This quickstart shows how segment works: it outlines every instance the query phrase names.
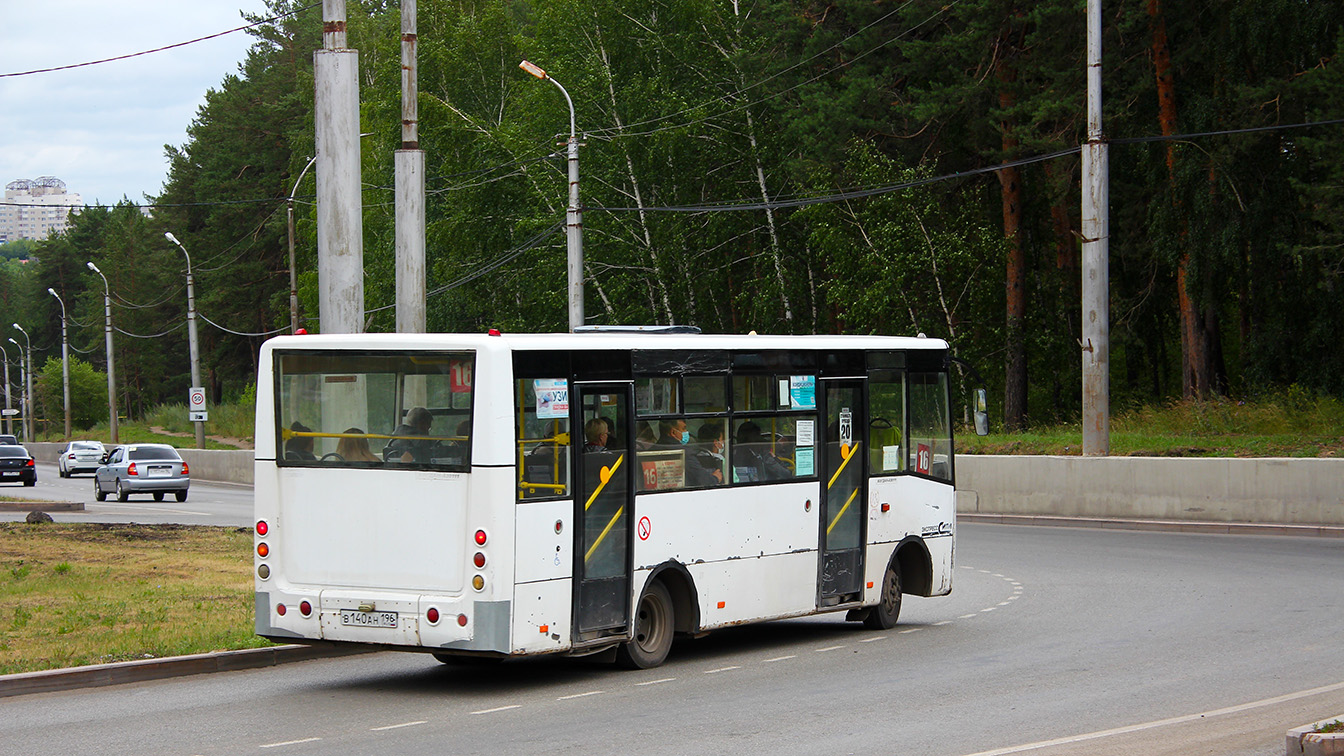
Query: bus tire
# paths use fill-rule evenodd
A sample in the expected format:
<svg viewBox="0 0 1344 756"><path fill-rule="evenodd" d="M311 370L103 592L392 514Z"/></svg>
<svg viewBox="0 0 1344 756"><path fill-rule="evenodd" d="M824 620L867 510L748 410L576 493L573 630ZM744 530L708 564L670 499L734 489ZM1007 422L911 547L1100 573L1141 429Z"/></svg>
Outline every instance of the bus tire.
<svg viewBox="0 0 1344 756"><path fill-rule="evenodd" d="M900 611L902 596L899 563L893 556L884 576L881 593L877 604L869 608L867 613L863 618L864 626L870 629L881 630L889 629L896 626Z"/></svg>
<svg viewBox="0 0 1344 756"><path fill-rule="evenodd" d="M655 580L648 586L638 602L634 619L634 638L618 647L616 660L618 665L626 669L647 669L661 665L670 651L675 626L673 604L669 593L661 581Z"/></svg>

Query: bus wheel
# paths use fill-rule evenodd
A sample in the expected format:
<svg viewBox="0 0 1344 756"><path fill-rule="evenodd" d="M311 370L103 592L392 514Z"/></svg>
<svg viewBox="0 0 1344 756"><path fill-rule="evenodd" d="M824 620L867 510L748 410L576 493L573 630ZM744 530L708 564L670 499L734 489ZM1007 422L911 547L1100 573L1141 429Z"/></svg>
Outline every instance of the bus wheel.
<svg viewBox="0 0 1344 756"><path fill-rule="evenodd" d="M895 558L893 558L884 576L881 594L878 604L870 608L863 620L865 627L872 629L883 630L889 629L896 626L900 610L902 598L899 565Z"/></svg>
<svg viewBox="0 0 1344 756"><path fill-rule="evenodd" d="M616 663L625 669L644 669L660 666L667 656L672 644L674 623L673 607L670 595L662 582L654 580L640 598L634 620L634 636L632 640L618 646Z"/></svg>

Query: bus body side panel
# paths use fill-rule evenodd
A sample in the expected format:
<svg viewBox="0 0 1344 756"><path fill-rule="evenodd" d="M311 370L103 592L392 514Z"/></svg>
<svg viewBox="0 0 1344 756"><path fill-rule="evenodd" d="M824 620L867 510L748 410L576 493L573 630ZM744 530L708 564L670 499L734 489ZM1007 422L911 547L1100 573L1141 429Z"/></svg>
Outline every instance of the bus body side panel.
<svg viewBox="0 0 1344 756"><path fill-rule="evenodd" d="M878 600L884 575L896 544L908 536L921 538L930 554L932 575L932 595L945 595L951 591L952 543L955 530L955 505L954 490L952 485L911 475L870 478L869 485L868 553L865 568L865 589L864 603L872 604ZM889 505L886 512L882 511L883 505ZM906 584L906 593L912 587Z"/></svg>
<svg viewBox="0 0 1344 756"><path fill-rule="evenodd" d="M572 500L526 501L516 505L515 566L516 579L513 622L513 653L531 654L565 650L571 646L573 547L573 520L574 504Z"/></svg>
<svg viewBox="0 0 1344 756"><path fill-rule="evenodd" d="M633 600L637 601L649 570L669 560L685 565L695 579L703 627L808 613L815 610L816 594L819 482L807 482L637 495L635 516Z"/></svg>

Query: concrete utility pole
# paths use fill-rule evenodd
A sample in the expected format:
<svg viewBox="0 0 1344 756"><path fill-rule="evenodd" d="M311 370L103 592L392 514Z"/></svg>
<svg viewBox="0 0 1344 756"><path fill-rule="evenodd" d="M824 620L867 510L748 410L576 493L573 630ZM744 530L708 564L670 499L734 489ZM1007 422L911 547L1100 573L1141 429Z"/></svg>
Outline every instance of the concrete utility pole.
<svg viewBox="0 0 1344 756"><path fill-rule="evenodd" d="M11 410L12 406L8 368L8 362L7 351L0 344L0 355L3 355L4 386L5 400L5 410ZM7 412L3 419L6 434L13 435L12 422L12 418Z"/></svg>
<svg viewBox="0 0 1344 756"><path fill-rule="evenodd" d="M323 48L314 53L319 296L319 319L322 333L363 333L364 299L362 241L362 190L360 178L358 52L347 48L345 0L323 0Z"/></svg>
<svg viewBox="0 0 1344 756"><path fill-rule="evenodd" d="M21 356L24 362L23 371L23 380L26 386L25 397L25 404L23 414L25 421L25 437L27 441L32 441L35 434L35 419L33 415L33 399L31 351L31 342L28 333L17 323L13 323L13 327L23 333L26 345L21 351ZM18 341L10 340L18 346Z"/></svg>
<svg viewBox="0 0 1344 756"><path fill-rule="evenodd" d="M188 300L188 310L187 317L189 336L189 352L192 384L191 389L204 389L201 379L199 363L199 354L196 321L196 313L194 303L194 283L189 254L183 245L170 232L165 232L165 237L177 246L185 255L187 268L186 277ZM203 449L205 445L204 432L204 422L197 419L194 423L196 448Z"/></svg>
<svg viewBox="0 0 1344 756"><path fill-rule="evenodd" d="M422 333L426 332L425 185L425 154L418 144L417 21L415 0L401 0L402 129L401 148L395 152L395 199L396 331L402 333Z"/></svg>
<svg viewBox="0 0 1344 756"><path fill-rule="evenodd" d="M1084 456L1105 456L1109 454L1109 283L1108 151L1102 132L1101 73L1102 44L1101 0L1087 0L1087 141L1082 150L1081 231L1083 237L1082 328L1083 450Z"/></svg>
<svg viewBox="0 0 1344 756"><path fill-rule="evenodd" d="M66 312L63 300L53 288L49 286L48 292L56 298L61 307L62 345L63 398L64 402L64 440L69 442L71 435L71 418L69 376L67 321Z"/></svg>
<svg viewBox="0 0 1344 756"><path fill-rule="evenodd" d="M26 381L27 374L25 368L25 354L22 345L12 337L7 340L14 344L19 349L19 358L18 363L21 372L20 377L20 406L21 428L24 438L26 444L31 440L27 428L29 413L29 402L23 388Z"/></svg>
<svg viewBox="0 0 1344 756"><path fill-rule="evenodd" d="M116 399L113 347L113 332L111 314L110 287L106 278L92 261L88 261L86 266L101 277L105 286L105 343L107 359L107 373L110 433L111 437L111 444L119 444L118 411Z"/></svg>
<svg viewBox="0 0 1344 756"><path fill-rule="evenodd" d="M578 143L575 114L572 100L565 88L538 66L525 60L518 67L537 78L551 81L563 94L569 107L570 119L570 136L567 144L568 150L569 201L566 224L568 255L568 279L569 324L571 332L585 323L584 300L582 213L579 204L579 188Z"/></svg>

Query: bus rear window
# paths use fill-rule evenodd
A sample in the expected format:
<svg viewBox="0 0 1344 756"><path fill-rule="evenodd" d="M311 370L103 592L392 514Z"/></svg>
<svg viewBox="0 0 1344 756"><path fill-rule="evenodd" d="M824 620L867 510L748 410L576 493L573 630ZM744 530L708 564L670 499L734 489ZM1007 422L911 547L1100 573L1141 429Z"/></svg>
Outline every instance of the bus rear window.
<svg viewBox="0 0 1344 756"><path fill-rule="evenodd" d="M276 357L277 462L282 466L322 466L469 471L470 449L474 355L469 352L410 353L376 352L277 352Z"/></svg>

